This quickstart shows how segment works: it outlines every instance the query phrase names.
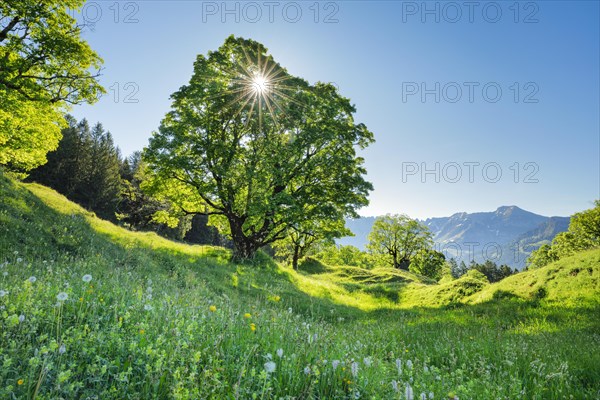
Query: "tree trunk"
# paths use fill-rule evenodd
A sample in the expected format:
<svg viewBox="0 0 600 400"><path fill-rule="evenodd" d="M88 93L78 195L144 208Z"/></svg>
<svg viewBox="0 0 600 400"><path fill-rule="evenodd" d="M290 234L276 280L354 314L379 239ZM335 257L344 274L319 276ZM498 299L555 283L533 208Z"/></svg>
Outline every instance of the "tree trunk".
<svg viewBox="0 0 600 400"><path fill-rule="evenodd" d="M397 260L397 254L396 252L392 252L393 262L393 267L396 268L400 268L400 265Z"/></svg>
<svg viewBox="0 0 600 400"><path fill-rule="evenodd" d="M398 264L398 267L399 269L409 271L410 259L404 258L403 259L402 258Z"/></svg>
<svg viewBox="0 0 600 400"><path fill-rule="evenodd" d="M300 256L300 247L297 245L295 245L294 248L294 252L292 261L292 265L294 270L298 270L298 263Z"/></svg>
<svg viewBox="0 0 600 400"><path fill-rule="evenodd" d="M253 258L256 252L261 246L260 244L245 235L242 228L243 222L238 218L234 216L230 216L228 219L230 227L232 239L234 245L233 256L233 261L244 261Z"/></svg>

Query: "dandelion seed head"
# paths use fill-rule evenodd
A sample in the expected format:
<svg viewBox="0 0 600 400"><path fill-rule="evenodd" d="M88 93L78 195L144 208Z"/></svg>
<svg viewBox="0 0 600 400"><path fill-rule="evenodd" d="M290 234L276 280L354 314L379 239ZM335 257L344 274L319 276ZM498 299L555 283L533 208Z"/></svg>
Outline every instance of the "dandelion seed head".
<svg viewBox="0 0 600 400"><path fill-rule="evenodd" d="M0 297L3 297L9 294L9 292L4 290L0 290Z"/></svg>
<svg viewBox="0 0 600 400"><path fill-rule="evenodd" d="M66 348L65 344L62 344L59 348L59 354L61 354L61 355L65 353L66 352Z"/></svg>
<svg viewBox="0 0 600 400"><path fill-rule="evenodd" d="M305 375L309 375L311 372L310 366L306 366L304 369L304 371Z"/></svg>
<svg viewBox="0 0 600 400"><path fill-rule="evenodd" d="M279 358L283 357L283 349L279 348L281 349L277 349L276 353Z"/></svg>
<svg viewBox="0 0 600 400"><path fill-rule="evenodd" d="M25 315L21 314L19 317L19 322L22 323L25 321Z"/></svg>
<svg viewBox="0 0 600 400"><path fill-rule="evenodd" d="M144 306L144 310L149 311L150 311L154 308L149 304L145 304Z"/></svg>
<svg viewBox="0 0 600 400"><path fill-rule="evenodd" d="M82 277L82 281L88 283L91 281L92 281L92 276L91 274L87 274Z"/></svg>
<svg viewBox="0 0 600 400"><path fill-rule="evenodd" d="M340 362L339 360L333 360L332 362L332 366L333 370L337 370L335 369L339 366Z"/></svg>
<svg viewBox="0 0 600 400"><path fill-rule="evenodd" d="M60 292L56 297L58 301L66 301L68 298L68 294L64 292Z"/></svg>
<svg viewBox="0 0 600 400"><path fill-rule="evenodd" d="M276 367L276 363L272 361L269 361L264 364L264 367L267 373L272 373L275 371Z"/></svg>
<svg viewBox="0 0 600 400"><path fill-rule="evenodd" d="M38 279L34 276L32 276L28 278L28 281L31 283L35 283L37 280Z"/></svg>

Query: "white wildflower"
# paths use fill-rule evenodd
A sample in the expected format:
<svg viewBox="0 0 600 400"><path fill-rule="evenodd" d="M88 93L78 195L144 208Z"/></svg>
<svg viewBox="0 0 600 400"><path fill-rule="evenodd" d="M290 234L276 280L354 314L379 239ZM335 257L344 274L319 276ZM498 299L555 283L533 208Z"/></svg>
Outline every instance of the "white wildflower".
<svg viewBox="0 0 600 400"><path fill-rule="evenodd" d="M407 400L413 400L414 398L413 390L409 383L408 385L407 383L405 391L405 396Z"/></svg>
<svg viewBox="0 0 600 400"><path fill-rule="evenodd" d="M398 374L402 374L402 363L401 359L396 359L396 361L395 361L398 372Z"/></svg>
<svg viewBox="0 0 600 400"><path fill-rule="evenodd" d="M353 362L351 365L351 372L354 378L355 376L355 379L358 374L358 372L359 366L357 362Z"/></svg>

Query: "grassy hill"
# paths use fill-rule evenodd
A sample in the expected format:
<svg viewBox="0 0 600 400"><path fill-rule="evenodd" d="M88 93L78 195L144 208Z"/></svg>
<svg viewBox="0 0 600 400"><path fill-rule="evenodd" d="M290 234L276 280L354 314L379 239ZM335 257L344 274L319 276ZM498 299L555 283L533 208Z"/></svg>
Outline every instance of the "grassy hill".
<svg viewBox="0 0 600 400"><path fill-rule="evenodd" d="M230 264L228 250L207 246L191 246L169 241L154 234L130 232L99 219L45 186L17 183L0 176L0 398L74 399L79 398L119 399L328 398L406 399L408 385L418 397L474 399L592 399L600 397L600 351L600 319L599 294L600 250L586 252L533 271L524 272L492 285L476 273L437 284L411 273L384 268L369 270L344 266L325 266L313 260L305 261L297 273L260 254L251 264Z"/></svg>

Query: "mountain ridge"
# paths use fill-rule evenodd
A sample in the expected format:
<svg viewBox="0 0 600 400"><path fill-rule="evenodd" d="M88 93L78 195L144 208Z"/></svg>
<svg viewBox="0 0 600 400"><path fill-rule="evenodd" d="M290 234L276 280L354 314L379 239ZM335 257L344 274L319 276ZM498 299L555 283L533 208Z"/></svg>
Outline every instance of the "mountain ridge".
<svg viewBox="0 0 600 400"><path fill-rule="evenodd" d="M433 237L435 249L442 252L448 257L452 257L467 264L473 260L477 262L482 262L489 259L499 264L506 264L513 268L522 269L528 256L542 244L550 242L556 234L567 230L570 218L558 216L547 217L523 209L515 205L499 206L495 211L470 213L464 212L457 212L448 217L436 217L419 220L431 230ZM367 238L376 217L366 217L347 220L347 226L356 236L339 239L337 244L350 245L363 249L368 242Z"/></svg>

